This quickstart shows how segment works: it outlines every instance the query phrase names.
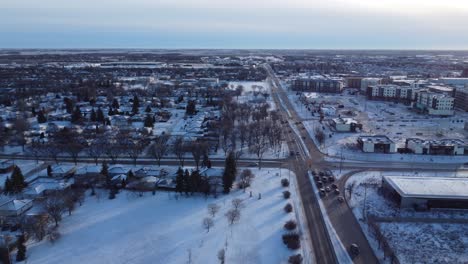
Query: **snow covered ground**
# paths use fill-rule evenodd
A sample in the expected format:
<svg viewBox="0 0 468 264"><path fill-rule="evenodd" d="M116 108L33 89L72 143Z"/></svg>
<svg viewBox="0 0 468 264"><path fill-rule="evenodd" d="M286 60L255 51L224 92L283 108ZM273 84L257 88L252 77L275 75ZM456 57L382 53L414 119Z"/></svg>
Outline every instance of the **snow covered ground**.
<svg viewBox="0 0 468 264"><path fill-rule="evenodd" d="M380 223L380 227L384 235L388 240L392 247L395 251L401 263L468 263L468 225L464 224L416 223Z"/></svg>
<svg viewBox="0 0 468 264"><path fill-rule="evenodd" d="M28 249L28 263L188 263L189 257L192 263L218 263L217 254L219 250L226 248L226 263L285 263L290 255L300 253L310 261L311 256L305 252L312 252L307 243L302 243L302 249L297 251L289 251L282 242L281 236L285 233L283 226L286 221L295 218L295 214L286 214L282 209L288 201L282 197L283 189L280 184L281 179L290 173L286 170L281 170L282 178L279 169L252 169L256 176L251 188L246 191L236 190L227 196L222 195L216 199L211 197L206 199L201 196L185 197L181 195L178 199L174 193L158 192L154 197L150 192L139 198L126 192L120 192L115 200L107 200L107 193L102 193L100 200L87 195L85 203L70 216L66 216L60 224L61 239L54 244L46 241L29 244ZM231 208L231 199L242 198L246 207L241 210L241 220L230 228L224 213ZM222 208L214 218L215 226L208 232L202 226L202 219L208 216L207 205L211 203L215 203ZM296 208L301 208L299 199L295 191L291 191L292 196L289 202L294 202ZM291 178L291 190L295 190L294 174ZM302 210L298 210L297 218L302 218ZM258 199L258 193L262 193L262 199ZM249 191L253 192L253 197L249 197Z"/></svg>
<svg viewBox="0 0 468 264"><path fill-rule="evenodd" d="M468 230L467 225L447 223L423 223L395 222L391 223L378 223L383 233L390 243L401 263L467 263L467 248ZM411 209L400 210L392 203L387 200L378 192L378 188L381 184L382 176L393 175L435 177L468 177L467 173L440 172L436 173L407 171L408 172L364 172L358 173L349 178L346 184L347 189L353 185L351 197L348 201L366 236L379 259L384 263L388 263L383 260L383 253L363 217L364 213L380 217L393 217L427 219L451 219L468 220L468 214L462 210L435 210L427 212L417 212ZM347 198L350 192L345 191Z"/></svg>

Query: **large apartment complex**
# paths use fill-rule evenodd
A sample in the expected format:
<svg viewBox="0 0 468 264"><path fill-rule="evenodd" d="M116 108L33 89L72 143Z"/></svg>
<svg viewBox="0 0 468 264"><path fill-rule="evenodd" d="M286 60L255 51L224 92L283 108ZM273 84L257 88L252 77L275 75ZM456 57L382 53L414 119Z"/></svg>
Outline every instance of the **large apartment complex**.
<svg viewBox="0 0 468 264"><path fill-rule="evenodd" d="M430 92L426 90L416 91L416 96L415 107L431 115L449 116L454 114L454 98L445 94Z"/></svg>
<svg viewBox="0 0 468 264"><path fill-rule="evenodd" d="M292 90L295 91L311 92L328 93L340 93L343 89L344 86L342 80L338 78L333 78L322 76L312 76L305 78L300 78L293 80L292 85Z"/></svg>
<svg viewBox="0 0 468 264"><path fill-rule="evenodd" d="M372 86L367 86L367 97L372 100L384 100L400 102L405 103L410 103L414 100L416 88L411 87L407 86L387 85L376 85Z"/></svg>

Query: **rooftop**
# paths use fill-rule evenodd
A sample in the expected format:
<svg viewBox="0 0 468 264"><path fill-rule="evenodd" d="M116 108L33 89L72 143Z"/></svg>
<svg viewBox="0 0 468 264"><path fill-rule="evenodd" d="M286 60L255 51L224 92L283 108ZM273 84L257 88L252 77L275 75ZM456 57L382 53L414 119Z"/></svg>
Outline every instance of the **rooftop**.
<svg viewBox="0 0 468 264"><path fill-rule="evenodd" d="M436 177L425 177L403 176L383 176L384 180L394 188L402 197L421 198L459 199L468 199L468 178L458 178Z"/></svg>

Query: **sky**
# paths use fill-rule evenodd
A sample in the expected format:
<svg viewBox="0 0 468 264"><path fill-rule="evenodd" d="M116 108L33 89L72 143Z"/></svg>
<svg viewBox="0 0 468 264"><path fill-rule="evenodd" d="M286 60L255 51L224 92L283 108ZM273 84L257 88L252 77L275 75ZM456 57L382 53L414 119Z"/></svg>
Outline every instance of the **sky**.
<svg viewBox="0 0 468 264"><path fill-rule="evenodd" d="M234 1L220 0L129 0L0 0L0 48L175 48L272 49L468 49L468 1L464 0L282 0L238 0Z"/></svg>

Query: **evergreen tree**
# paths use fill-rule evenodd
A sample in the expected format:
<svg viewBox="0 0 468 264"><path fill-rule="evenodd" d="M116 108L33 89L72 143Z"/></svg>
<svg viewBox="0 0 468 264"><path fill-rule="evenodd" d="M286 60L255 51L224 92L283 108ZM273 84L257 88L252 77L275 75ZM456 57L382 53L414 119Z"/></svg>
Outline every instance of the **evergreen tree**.
<svg viewBox="0 0 468 264"><path fill-rule="evenodd" d="M93 108L90 115L90 121L92 122L96 122L96 118L98 117L96 117L96 113L94 109L95 108Z"/></svg>
<svg viewBox="0 0 468 264"><path fill-rule="evenodd" d="M133 114L137 114L139 113L139 109L140 105L139 103L139 99L136 94L133 99L132 112Z"/></svg>
<svg viewBox="0 0 468 264"><path fill-rule="evenodd" d="M193 170L190 176L190 188L189 188L192 195L195 192L199 192L200 190L201 182L201 178L200 174L198 170Z"/></svg>
<svg viewBox="0 0 468 264"><path fill-rule="evenodd" d="M100 122L104 122L105 120L105 119L102 109L99 107L98 106L96 121Z"/></svg>
<svg viewBox="0 0 468 264"><path fill-rule="evenodd" d="M147 114L144 121L144 127L146 127L153 128L153 124L154 125L152 116L149 114Z"/></svg>
<svg viewBox="0 0 468 264"><path fill-rule="evenodd" d="M34 116L35 117L37 113L36 112L34 105L31 110L32 116Z"/></svg>
<svg viewBox="0 0 468 264"><path fill-rule="evenodd" d="M26 185L23 174L22 175L21 169L17 166L15 166L11 177L11 193L19 193L23 190Z"/></svg>
<svg viewBox="0 0 468 264"><path fill-rule="evenodd" d="M235 159L233 152L230 152L226 159L225 164L225 169L223 175L223 190L225 194L229 193L234 183L237 171Z"/></svg>
<svg viewBox="0 0 468 264"><path fill-rule="evenodd" d="M183 189L186 195L188 195L190 191L191 187L190 180L190 174L187 168L184 173L183 182Z"/></svg>
<svg viewBox="0 0 468 264"><path fill-rule="evenodd" d="M108 115L109 116L113 116L115 114L113 109L111 108L109 108Z"/></svg>
<svg viewBox="0 0 468 264"><path fill-rule="evenodd" d="M37 119L38 123L46 123L47 121L47 119L44 114L42 110L40 110L37 115Z"/></svg>
<svg viewBox="0 0 468 264"><path fill-rule="evenodd" d="M186 107L186 114L188 115L192 115L196 114L196 104L195 100L189 100Z"/></svg>
<svg viewBox="0 0 468 264"><path fill-rule="evenodd" d="M145 110L146 113L150 113L152 110L150 106L151 105L148 105Z"/></svg>
<svg viewBox="0 0 468 264"><path fill-rule="evenodd" d="M73 110L73 102L70 98L66 97L65 96L64 101L67 113L72 114Z"/></svg>
<svg viewBox="0 0 468 264"><path fill-rule="evenodd" d="M71 116L71 121L72 123L76 123L80 121L82 118L82 114L80 109L79 106L76 106L74 111L73 112Z"/></svg>
<svg viewBox="0 0 468 264"><path fill-rule="evenodd" d="M102 164L101 173L102 177L103 175L106 180L106 185L109 186L110 186L111 183L108 171L108 166L106 161L105 160Z"/></svg>
<svg viewBox="0 0 468 264"><path fill-rule="evenodd" d="M47 168L47 176L50 177L52 176L52 169L51 165L48 165Z"/></svg>
<svg viewBox="0 0 468 264"><path fill-rule="evenodd" d="M120 107L119 103L117 98L114 98L112 103L112 107L116 109L119 109Z"/></svg>
<svg viewBox="0 0 468 264"><path fill-rule="evenodd" d="M18 238L17 245L17 250L16 261L18 262L22 261L26 259L26 253L25 238L23 234Z"/></svg>
<svg viewBox="0 0 468 264"><path fill-rule="evenodd" d="M183 177L184 179L184 173L181 167L180 166L177 172L176 179L176 192L181 193L183 192L183 186L184 182Z"/></svg>
<svg viewBox="0 0 468 264"><path fill-rule="evenodd" d="M7 176L7 177L4 184L4 193L6 194L10 194L12 191L12 184L9 176Z"/></svg>

